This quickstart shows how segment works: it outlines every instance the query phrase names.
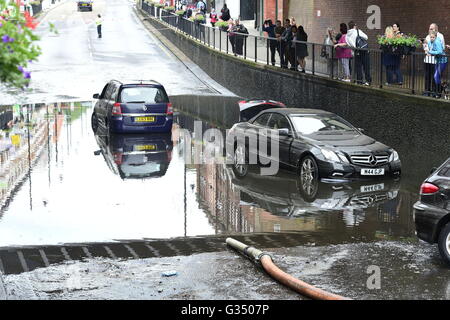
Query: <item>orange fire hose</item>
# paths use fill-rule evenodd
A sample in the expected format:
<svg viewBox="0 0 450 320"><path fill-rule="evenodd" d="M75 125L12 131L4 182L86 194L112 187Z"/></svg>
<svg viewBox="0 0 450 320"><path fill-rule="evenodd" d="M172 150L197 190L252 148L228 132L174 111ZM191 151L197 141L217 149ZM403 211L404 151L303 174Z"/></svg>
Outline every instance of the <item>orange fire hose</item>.
<svg viewBox="0 0 450 320"><path fill-rule="evenodd" d="M298 279L286 273L277 267L273 262L271 256L253 247L248 246L232 238L227 238L226 242L228 245L242 253L254 261L260 262L265 271L273 278L284 285L301 294L310 298L320 300L349 300L349 299L341 296L324 291Z"/></svg>

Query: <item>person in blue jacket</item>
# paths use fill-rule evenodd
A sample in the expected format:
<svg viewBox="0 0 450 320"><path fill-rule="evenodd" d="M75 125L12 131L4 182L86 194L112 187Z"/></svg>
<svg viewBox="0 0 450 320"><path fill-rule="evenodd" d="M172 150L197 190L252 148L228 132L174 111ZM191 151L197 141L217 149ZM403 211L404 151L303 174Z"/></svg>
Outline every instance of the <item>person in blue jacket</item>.
<svg viewBox="0 0 450 320"><path fill-rule="evenodd" d="M443 44L441 39L437 35L437 31L430 31L430 40L427 44L426 51L427 56L435 56L436 64L434 78L436 84L436 88L437 92L435 93L435 97L439 98L442 92L442 88L441 81L442 75L446 68L447 67L448 59L445 52L445 48Z"/></svg>

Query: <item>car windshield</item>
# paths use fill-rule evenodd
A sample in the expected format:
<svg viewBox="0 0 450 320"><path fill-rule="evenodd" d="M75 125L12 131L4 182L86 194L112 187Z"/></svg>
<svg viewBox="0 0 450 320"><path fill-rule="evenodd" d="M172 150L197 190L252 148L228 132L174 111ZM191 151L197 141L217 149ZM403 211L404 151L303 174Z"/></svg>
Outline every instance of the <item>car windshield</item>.
<svg viewBox="0 0 450 320"><path fill-rule="evenodd" d="M291 117L295 130L303 135L322 134L336 134L336 132L356 131L356 128L349 123L337 116L325 114L326 115L292 115Z"/></svg>
<svg viewBox="0 0 450 320"><path fill-rule="evenodd" d="M154 87L127 87L122 90L120 96L120 102L125 103L165 103L169 102L168 98L163 89Z"/></svg>

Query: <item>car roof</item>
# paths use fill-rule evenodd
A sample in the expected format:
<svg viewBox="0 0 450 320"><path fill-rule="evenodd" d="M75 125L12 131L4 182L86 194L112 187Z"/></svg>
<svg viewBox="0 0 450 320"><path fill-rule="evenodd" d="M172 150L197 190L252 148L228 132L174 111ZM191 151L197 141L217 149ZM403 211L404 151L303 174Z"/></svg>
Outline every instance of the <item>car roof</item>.
<svg viewBox="0 0 450 320"><path fill-rule="evenodd" d="M122 86L123 87L129 87L143 85L148 85L162 87L164 86L160 83L154 80L132 80L128 82L124 83L120 81L114 79L109 82L115 82Z"/></svg>
<svg viewBox="0 0 450 320"><path fill-rule="evenodd" d="M313 115L319 114L323 115L327 114L329 115L333 115L333 113L323 110L317 109L297 108L274 108L270 109L267 109L262 112L266 113L269 112L273 112L280 113L286 115L298 115L315 114Z"/></svg>

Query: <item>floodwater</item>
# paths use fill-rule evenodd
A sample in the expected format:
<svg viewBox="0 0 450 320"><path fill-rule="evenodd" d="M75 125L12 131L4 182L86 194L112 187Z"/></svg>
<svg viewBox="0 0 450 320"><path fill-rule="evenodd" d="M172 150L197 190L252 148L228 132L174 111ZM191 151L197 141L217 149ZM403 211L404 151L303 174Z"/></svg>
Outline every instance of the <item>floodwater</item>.
<svg viewBox="0 0 450 320"><path fill-rule="evenodd" d="M30 143L32 152L26 152L8 168L16 172L14 176L4 173L0 217L0 246L38 246L71 243L91 243L135 239L158 239L239 233L270 233L299 232L314 235L310 242L335 243L389 239L409 239L416 242L411 209L418 194L409 190L419 189L420 180L413 185L397 180L374 181L332 184L320 183L314 186L314 194L305 194L294 172L281 171L275 176L266 177L254 172L244 179L237 179L230 168L223 164L185 164L183 147L178 128L193 128L194 117L181 112L175 117L177 122L171 135L95 135L90 126L91 102L27 105L33 126L28 137L26 127L19 123L10 135L22 136L22 146L17 146L11 154L18 153ZM204 129L213 126L204 121Z"/></svg>

